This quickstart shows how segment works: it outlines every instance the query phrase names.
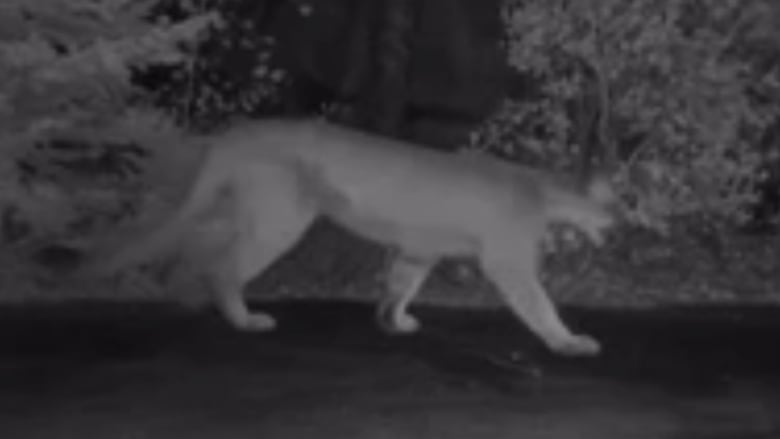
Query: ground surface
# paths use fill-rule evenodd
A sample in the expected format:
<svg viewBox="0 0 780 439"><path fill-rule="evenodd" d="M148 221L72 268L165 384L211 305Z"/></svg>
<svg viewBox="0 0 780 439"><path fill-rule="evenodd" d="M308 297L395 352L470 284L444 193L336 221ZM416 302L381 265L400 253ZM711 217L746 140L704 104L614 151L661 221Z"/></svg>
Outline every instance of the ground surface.
<svg viewBox="0 0 780 439"><path fill-rule="evenodd" d="M601 338L607 350L596 360L567 360L550 355L503 311L416 310L427 326L421 335L403 338L384 336L373 326L371 309L362 304L284 303L270 306L280 319L280 331L270 335L238 334L213 314L191 314L158 305L118 304L81 304L0 308L0 438L39 438L189 438L463 438L586 439L701 438L780 439L780 309L691 308L656 311L603 311L565 310L568 322Z"/></svg>

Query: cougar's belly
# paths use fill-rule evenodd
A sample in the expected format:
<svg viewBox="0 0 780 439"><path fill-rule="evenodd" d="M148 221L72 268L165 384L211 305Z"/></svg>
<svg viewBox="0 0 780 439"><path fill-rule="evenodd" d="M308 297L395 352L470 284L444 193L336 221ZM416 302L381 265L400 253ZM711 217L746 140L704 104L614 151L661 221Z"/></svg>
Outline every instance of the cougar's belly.
<svg viewBox="0 0 780 439"><path fill-rule="evenodd" d="M360 237L382 244L396 247L413 254L432 257L455 256L467 256L476 253L478 242L476 237L471 234L451 228L409 225L381 218L359 215L352 212L340 212L326 215L331 219Z"/></svg>

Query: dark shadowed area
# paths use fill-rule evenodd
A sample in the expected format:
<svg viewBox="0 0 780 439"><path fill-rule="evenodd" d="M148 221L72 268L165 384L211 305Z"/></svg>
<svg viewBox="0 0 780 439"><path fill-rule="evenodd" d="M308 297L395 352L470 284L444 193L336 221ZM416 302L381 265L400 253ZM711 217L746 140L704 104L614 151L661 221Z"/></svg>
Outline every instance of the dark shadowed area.
<svg viewBox="0 0 780 439"><path fill-rule="evenodd" d="M393 338L378 331L372 321L373 309L362 304L293 302L266 305L280 320L280 330L271 334L241 334L228 327L216 314L188 312L162 305L85 303L0 309L0 437L9 438L502 438L694 439L705 438L774 439L780 436L780 308L673 308L638 311L597 311L564 308L564 317L575 327L600 337L607 348L601 358L572 360L552 356L505 311L474 311L416 308L426 326L420 335Z"/></svg>

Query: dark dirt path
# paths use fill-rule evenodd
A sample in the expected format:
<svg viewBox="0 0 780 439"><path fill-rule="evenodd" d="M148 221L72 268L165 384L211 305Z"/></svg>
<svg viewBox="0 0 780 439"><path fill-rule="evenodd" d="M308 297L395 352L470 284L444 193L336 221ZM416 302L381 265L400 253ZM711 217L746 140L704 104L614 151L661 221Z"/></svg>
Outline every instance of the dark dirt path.
<svg viewBox="0 0 780 439"><path fill-rule="evenodd" d="M375 328L370 307L353 304L294 303L270 305L280 320L280 331L269 335L240 334L230 329L216 315L193 314L158 305L82 304L0 308L0 438L196 439L205 438L390 438L657 439L780 439L780 309L691 308L656 311L565 311L567 321L600 337L607 348L601 358L590 360L561 359L549 354L505 312L418 309L426 328L418 337L388 337Z"/></svg>

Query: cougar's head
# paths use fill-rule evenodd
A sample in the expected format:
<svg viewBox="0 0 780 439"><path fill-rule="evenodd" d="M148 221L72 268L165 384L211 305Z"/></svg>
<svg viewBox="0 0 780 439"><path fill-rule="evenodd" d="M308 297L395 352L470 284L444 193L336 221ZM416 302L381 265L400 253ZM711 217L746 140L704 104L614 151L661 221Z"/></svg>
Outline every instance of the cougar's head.
<svg viewBox="0 0 780 439"><path fill-rule="evenodd" d="M618 206L618 195L608 178L599 176L592 179L586 184L584 197L588 205L587 209L588 214L583 216L581 220L581 224L582 229L596 245L601 245L604 240L604 232L616 224L619 215Z"/></svg>
<svg viewBox="0 0 780 439"><path fill-rule="evenodd" d="M569 180L565 183L547 188L546 195L546 210L549 221L565 223L578 229L587 235L594 244L601 245L604 240L604 232L615 224L617 219L617 194L608 179L601 177L592 179L584 185L573 185Z"/></svg>

